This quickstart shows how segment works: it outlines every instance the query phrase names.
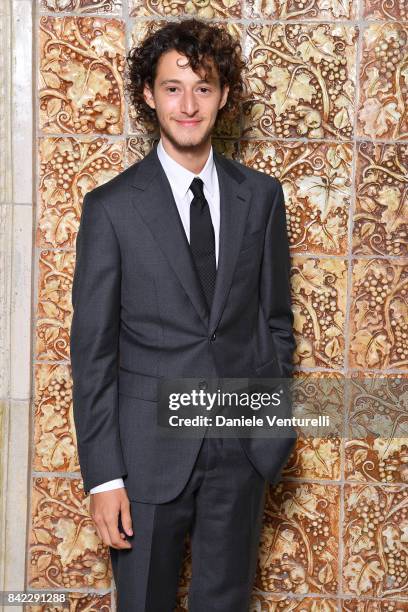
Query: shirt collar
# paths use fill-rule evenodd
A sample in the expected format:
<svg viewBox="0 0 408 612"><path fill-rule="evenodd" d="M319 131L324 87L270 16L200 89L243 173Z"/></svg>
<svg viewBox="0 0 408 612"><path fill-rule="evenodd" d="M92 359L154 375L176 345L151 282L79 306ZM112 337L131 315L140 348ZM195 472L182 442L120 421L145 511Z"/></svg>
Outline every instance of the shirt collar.
<svg viewBox="0 0 408 612"><path fill-rule="evenodd" d="M195 174L177 162L166 152L162 143L162 139L160 139L157 148L157 154L162 165L171 184L172 188L180 198L184 198L189 190L190 185L193 179L198 176L202 179L204 186L209 193L213 198L215 188L214 181L216 172L213 155L213 147L211 146L208 158L203 168L199 174Z"/></svg>

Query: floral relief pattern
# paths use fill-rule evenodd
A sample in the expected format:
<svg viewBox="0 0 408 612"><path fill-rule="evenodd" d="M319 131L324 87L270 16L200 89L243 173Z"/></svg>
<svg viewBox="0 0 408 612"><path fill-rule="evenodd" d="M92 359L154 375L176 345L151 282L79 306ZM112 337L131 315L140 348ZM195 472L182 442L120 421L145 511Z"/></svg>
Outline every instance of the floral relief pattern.
<svg viewBox="0 0 408 612"><path fill-rule="evenodd" d="M347 480L388 483L408 483L408 376L382 375L381 377L359 373L350 380L350 400L348 422L348 429L345 442L345 476Z"/></svg>
<svg viewBox="0 0 408 612"><path fill-rule="evenodd" d="M79 470L79 466L76 448L77 443L72 410L72 380L69 366L62 364L42 364L35 367L35 415L34 452L33 467L36 471L63 472L73 472Z"/></svg>
<svg viewBox="0 0 408 612"><path fill-rule="evenodd" d="M130 137L127 141L127 162L129 166L133 164L142 160L151 150L154 144L159 141L156 139L148 139L137 137Z"/></svg>
<svg viewBox="0 0 408 612"><path fill-rule="evenodd" d="M255 137L276 136L283 137L334 138L342 140L352 137L353 107L355 92L355 49L357 29L351 26L324 24L315 26L299 24L260 25L252 24L247 29L245 49L249 60L248 82L253 98L244 104L244 135Z"/></svg>
<svg viewBox="0 0 408 612"><path fill-rule="evenodd" d="M274 487L269 487L266 499L258 560L258 568L253 596L261 605L269 599L269 594L289 592L299 595L311 592L322 594L337 593L338 557L339 493L338 486L307 483L280 483Z"/></svg>
<svg viewBox="0 0 408 612"><path fill-rule="evenodd" d="M297 346L294 361L298 366L336 368L342 367L344 355L344 331L346 296L346 277L347 267L346 262L340 259L318 259L295 256L292 262L292 298L294 317L294 330L297 342Z"/></svg>
<svg viewBox="0 0 408 612"><path fill-rule="evenodd" d="M323 428L319 430L316 426L310 430L305 427L297 428L298 438L296 445L291 454L281 476L302 479L339 480L341 468L340 459L340 448L344 430L344 412L345 386L343 377L335 372L303 372L297 371L294 375L292 390L293 401L292 410L294 416L300 419L305 418L316 418L320 416L328 416L330 420L330 426L329 430Z"/></svg>
<svg viewBox="0 0 408 612"><path fill-rule="evenodd" d="M345 612L406 612L407 608L407 602L395 600L374 600L344 599L342 602L342 611Z"/></svg>
<svg viewBox="0 0 408 612"><path fill-rule="evenodd" d="M88 137L84 140L65 137L59 138L43 138L39 139L40 165L40 206L37 230L37 246L62 247L74 247L81 214L83 197L90 190L108 181L124 168L124 142L120 141L110 142L105 138L92 138Z"/></svg>
<svg viewBox="0 0 408 612"><path fill-rule="evenodd" d="M32 522L29 573L29 583L32 588L57 588L61 587L71 589L86 587L96 589L106 589L110 587L111 573L108 549L98 537L89 513L89 497L84 498L82 481L78 479L48 478L34 478L32 493Z"/></svg>
<svg viewBox="0 0 408 612"><path fill-rule="evenodd" d="M303 0L247 0L246 5L246 16L250 18L268 18L272 17L283 20L298 19L300 18L325 20L348 19L354 19L356 16L356 2L353 0L314 0L307 2Z"/></svg>
<svg viewBox="0 0 408 612"><path fill-rule="evenodd" d="M129 0L129 4L130 16L137 17L154 15L166 17L196 17L200 19L225 18L240 18L242 10L242 0L159 0Z"/></svg>
<svg viewBox="0 0 408 612"><path fill-rule="evenodd" d="M408 21L408 7L405 0L390 0L386 1L382 0L362 0L363 12L364 18L368 20L385 20Z"/></svg>
<svg viewBox="0 0 408 612"><path fill-rule="evenodd" d="M351 171L352 149L350 144L341 144L290 142L283 144L281 142L243 141L241 145L242 161L248 166L274 176L282 182L285 198L290 246L293 251L342 255L347 253L347 233L351 191Z"/></svg>
<svg viewBox="0 0 408 612"><path fill-rule="evenodd" d="M359 260L354 263L353 270L353 282L350 324L351 337L350 356L351 366L360 369L377 369L402 368L407 369L408 361L408 268L406 263L374 258L367 260Z"/></svg>
<svg viewBox="0 0 408 612"><path fill-rule="evenodd" d="M69 360L69 333L72 315L71 288L75 262L75 253L67 251L41 251L39 261L39 289L36 330L37 334L36 352L38 360Z"/></svg>
<svg viewBox="0 0 408 612"><path fill-rule="evenodd" d="M51 609L49 605L28 605L24 608L29 612L67 612L67 610L70 612L110 612L114 609L112 605L113 593L109 593L105 595L101 595L93 593L73 592L65 592L66 603L60 606L53 604Z"/></svg>
<svg viewBox="0 0 408 612"><path fill-rule="evenodd" d="M123 133L124 106L123 83L122 75L124 68L124 30L122 22L114 19L106 19L91 17L70 17L56 18L43 16L40 20L40 47L41 51L39 85L40 108L39 113L40 128L43 132L77 134L100 133L115 135Z"/></svg>
<svg viewBox="0 0 408 612"><path fill-rule="evenodd" d="M284 595L268 594L267 600L264 595L257 594L253 595L250 612L304 612L308 611L315 612L338 612L338 603L335 599L331 599L323 597L319 598L304 597L296 598L288 597Z"/></svg>
<svg viewBox="0 0 408 612"><path fill-rule="evenodd" d="M408 256L408 149L406 145L391 145L363 142L358 147L356 210L354 217L353 248L355 253L373 254L377 255Z"/></svg>
<svg viewBox="0 0 408 612"><path fill-rule="evenodd" d="M41 0L41 9L52 12L73 11L83 13L92 12L108 13L119 12L122 7L122 0Z"/></svg>
<svg viewBox="0 0 408 612"><path fill-rule="evenodd" d="M356 595L376 597L406 597L408 585L407 561L408 549L407 545L408 535L408 487L403 485L376 486L372 485L357 485L345 484L345 516L343 533L345 550L344 569L344 592Z"/></svg>
<svg viewBox="0 0 408 612"><path fill-rule="evenodd" d="M360 69L360 105L358 115L358 128L360 136L376 139L400 139L408 137L408 116L407 112L408 86L408 49L407 45L408 29L401 24L372 24L363 32L363 51Z"/></svg>

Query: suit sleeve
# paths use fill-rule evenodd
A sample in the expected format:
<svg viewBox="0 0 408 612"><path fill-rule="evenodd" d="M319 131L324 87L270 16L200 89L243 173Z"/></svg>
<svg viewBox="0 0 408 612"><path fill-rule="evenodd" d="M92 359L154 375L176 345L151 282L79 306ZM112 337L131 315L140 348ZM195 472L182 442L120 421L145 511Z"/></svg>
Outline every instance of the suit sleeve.
<svg viewBox="0 0 408 612"><path fill-rule="evenodd" d="M282 377L291 378L293 371L293 352L296 344L293 332L293 324L294 318L292 310L290 280L290 257L283 189L281 183L275 179L275 190L269 218L266 229L264 250L261 275L261 302L272 336L281 371Z"/></svg>
<svg viewBox="0 0 408 612"><path fill-rule="evenodd" d="M79 458L85 493L89 493L91 488L113 479L120 478L126 474L119 433L117 384L120 311L121 258L119 244L113 227L104 206L91 192L85 195L76 245L76 261L72 291L73 315L70 336L70 350L73 385L73 410Z"/></svg>

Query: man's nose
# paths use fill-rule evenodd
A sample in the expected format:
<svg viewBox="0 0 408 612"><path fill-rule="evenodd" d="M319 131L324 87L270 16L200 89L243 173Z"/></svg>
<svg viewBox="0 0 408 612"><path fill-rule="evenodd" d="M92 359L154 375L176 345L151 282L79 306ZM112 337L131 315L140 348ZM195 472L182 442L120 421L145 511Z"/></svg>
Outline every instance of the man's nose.
<svg viewBox="0 0 408 612"><path fill-rule="evenodd" d="M189 115L193 115L198 109L198 105L197 101L193 92L185 91L181 99L181 111Z"/></svg>

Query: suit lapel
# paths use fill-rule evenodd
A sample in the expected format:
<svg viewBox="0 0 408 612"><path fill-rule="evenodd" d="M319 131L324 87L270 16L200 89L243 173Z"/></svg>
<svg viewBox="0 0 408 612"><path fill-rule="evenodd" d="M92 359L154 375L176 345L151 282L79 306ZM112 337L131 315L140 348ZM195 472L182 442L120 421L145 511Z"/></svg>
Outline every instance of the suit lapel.
<svg viewBox="0 0 408 612"><path fill-rule="evenodd" d="M210 336L218 325L231 284L249 207L251 192L243 183L245 177L231 162L214 151L214 156L220 188L220 247L215 289L212 308L209 315L208 309L198 276L195 269L188 241L179 215L170 184L158 158L155 145L149 154L135 166L133 185L136 189L131 201L144 220L175 273L194 306Z"/></svg>
<svg viewBox="0 0 408 612"><path fill-rule="evenodd" d="M214 151L214 159L216 166L219 184L220 196L220 226L219 255L215 289L209 324L209 335L213 334L220 320L231 285L241 243L250 206L251 192L245 183L245 177L231 161Z"/></svg>

